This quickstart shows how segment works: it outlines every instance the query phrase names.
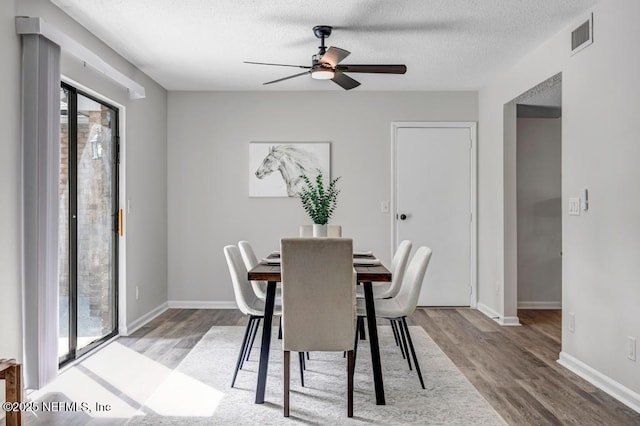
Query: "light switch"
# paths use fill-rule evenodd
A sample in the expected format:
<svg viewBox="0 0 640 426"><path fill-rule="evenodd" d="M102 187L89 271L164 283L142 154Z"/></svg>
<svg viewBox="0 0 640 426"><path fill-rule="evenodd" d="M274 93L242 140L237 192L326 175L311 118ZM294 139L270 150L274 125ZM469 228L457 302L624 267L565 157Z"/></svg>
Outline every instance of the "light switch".
<svg viewBox="0 0 640 426"><path fill-rule="evenodd" d="M389 203L388 201L385 201L381 202L381 213L389 213Z"/></svg>
<svg viewBox="0 0 640 426"><path fill-rule="evenodd" d="M581 202L579 197L571 197L573 198L569 198L569 207L568 214L570 215L574 215L579 216L580 214L581 206Z"/></svg>

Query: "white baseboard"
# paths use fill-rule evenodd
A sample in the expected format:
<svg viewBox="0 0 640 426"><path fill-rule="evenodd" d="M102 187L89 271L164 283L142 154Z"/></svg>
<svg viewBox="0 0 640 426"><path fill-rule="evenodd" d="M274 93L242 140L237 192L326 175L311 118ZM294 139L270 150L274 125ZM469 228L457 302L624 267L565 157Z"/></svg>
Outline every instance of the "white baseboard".
<svg viewBox="0 0 640 426"><path fill-rule="evenodd" d="M158 316L170 308L177 309L237 309L237 304L234 302L220 302L198 301L168 301L155 308L151 311L129 324L119 327L119 335L123 336L127 336L133 333Z"/></svg>
<svg viewBox="0 0 640 426"><path fill-rule="evenodd" d="M169 300L168 303L168 307L174 309L237 309L238 307L235 301L181 301Z"/></svg>
<svg viewBox="0 0 640 426"><path fill-rule="evenodd" d="M492 319L497 321L500 317L500 316L496 311L484 304L478 301L477 305L477 309L482 313L488 317Z"/></svg>
<svg viewBox="0 0 640 426"><path fill-rule="evenodd" d="M612 379L596 370L574 357L562 351L559 356L558 363L589 382L634 410L640 413L640 394L637 393Z"/></svg>
<svg viewBox="0 0 640 426"><path fill-rule="evenodd" d="M518 301L518 309L562 309L562 301Z"/></svg>
<svg viewBox="0 0 640 426"><path fill-rule="evenodd" d="M123 336L127 336L133 333L158 316L164 312L168 309L168 304L165 302L139 318L131 323L123 326L119 327L119 334Z"/></svg>
<svg viewBox="0 0 640 426"><path fill-rule="evenodd" d="M499 324L503 326L520 326L519 319L518 317L504 317L494 310L486 305L478 301L477 309L482 313L495 321Z"/></svg>
<svg viewBox="0 0 640 426"><path fill-rule="evenodd" d="M519 318L516 316L514 317L501 317L498 321L499 324L503 326L520 326Z"/></svg>

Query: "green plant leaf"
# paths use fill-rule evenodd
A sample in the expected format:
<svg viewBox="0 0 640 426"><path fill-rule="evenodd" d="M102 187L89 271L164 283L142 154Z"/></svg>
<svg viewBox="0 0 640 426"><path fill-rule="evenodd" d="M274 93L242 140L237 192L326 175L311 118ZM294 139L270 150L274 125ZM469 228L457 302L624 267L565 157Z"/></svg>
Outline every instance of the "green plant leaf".
<svg viewBox="0 0 640 426"><path fill-rule="evenodd" d="M327 224L337 205L337 197L340 192L336 187L339 177L329 181L329 185L325 186L322 171L318 170L319 173L316 175L315 182L311 181L308 176L304 175L300 176L304 183L304 185L298 195L299 195L303 208L315 224Z"/></svg>

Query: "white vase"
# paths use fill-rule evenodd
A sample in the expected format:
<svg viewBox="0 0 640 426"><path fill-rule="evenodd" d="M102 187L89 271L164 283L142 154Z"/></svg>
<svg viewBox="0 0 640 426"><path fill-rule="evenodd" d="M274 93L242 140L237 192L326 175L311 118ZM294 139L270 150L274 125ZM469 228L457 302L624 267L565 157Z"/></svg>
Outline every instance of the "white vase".
<svg viewBox="0 0 640 426"><path fill-rule="evenodd" d="M313 224L313 237L327 237L327 225L325 224Z"/></svg>

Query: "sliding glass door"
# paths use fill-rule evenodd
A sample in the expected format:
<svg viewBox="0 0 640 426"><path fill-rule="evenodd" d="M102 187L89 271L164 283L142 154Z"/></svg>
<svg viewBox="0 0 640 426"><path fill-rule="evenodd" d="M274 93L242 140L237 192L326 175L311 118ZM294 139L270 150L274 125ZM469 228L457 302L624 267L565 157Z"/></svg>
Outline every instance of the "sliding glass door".
<svg viewBox="0 0 640 426"><path fill-rule="evenodd" d="M61 156L59 190L60 203L59 226L59 360L62 364L79 356L116 334L117 328L117 298L118 178L118 109L79 91L63 82L60 93L61 105Z"/></svg>

